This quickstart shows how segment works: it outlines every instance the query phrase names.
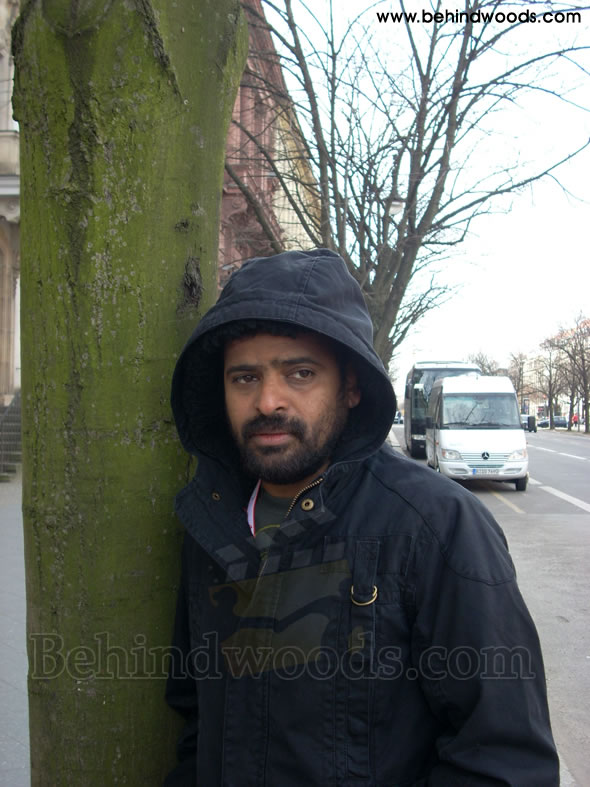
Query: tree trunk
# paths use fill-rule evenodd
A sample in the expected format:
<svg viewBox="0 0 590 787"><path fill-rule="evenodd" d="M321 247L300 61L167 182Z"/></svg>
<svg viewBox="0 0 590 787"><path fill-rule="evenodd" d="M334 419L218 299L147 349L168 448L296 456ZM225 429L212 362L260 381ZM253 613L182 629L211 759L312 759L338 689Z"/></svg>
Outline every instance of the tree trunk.
<svg viewBox="0 0 590 787"><path fill-rule="evenodd" d="M217 240L225 138L246 50L246 32L237 0L43 0L29 0L15 26L13 45L16 64L15 109L21 132L22 212L22 365L24 468L23 489L27 587L30 725L33 785L158 785L172 762L178 723L164 703L165 652L170 640L179 564L180 532L173 513L173 496L187 479L188 461L177 440L169 405L169 385L175 359L199 316L215 300Z"/></svg>

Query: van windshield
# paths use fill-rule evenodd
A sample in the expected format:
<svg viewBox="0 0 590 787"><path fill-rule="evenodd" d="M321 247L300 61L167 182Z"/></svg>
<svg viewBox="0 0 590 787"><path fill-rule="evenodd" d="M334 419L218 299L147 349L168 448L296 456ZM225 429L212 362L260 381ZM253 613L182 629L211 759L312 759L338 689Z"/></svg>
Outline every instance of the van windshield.
<svg viewBox="0 0 590 787"><path fill-rule="evenodd" d="M442 419L441 427L451 429L482 428L498 428L521 429L517 400L513 393L470 393L468 394L445 394L443 398Z"/></svg>

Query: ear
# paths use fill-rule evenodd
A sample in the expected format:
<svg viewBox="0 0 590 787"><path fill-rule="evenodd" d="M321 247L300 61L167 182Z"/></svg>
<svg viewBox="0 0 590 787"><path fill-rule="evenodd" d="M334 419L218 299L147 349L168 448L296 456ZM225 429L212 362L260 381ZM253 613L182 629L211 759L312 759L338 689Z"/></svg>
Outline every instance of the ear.
<svg viewBox="0 0 590 787"><path fill-rule="evenodd" d="M358 384L358 380L356 372L350 363L349 365L348 363L346 371L344 389L346 402L349 409L357 406L361 399L361 393Z"/></svg>

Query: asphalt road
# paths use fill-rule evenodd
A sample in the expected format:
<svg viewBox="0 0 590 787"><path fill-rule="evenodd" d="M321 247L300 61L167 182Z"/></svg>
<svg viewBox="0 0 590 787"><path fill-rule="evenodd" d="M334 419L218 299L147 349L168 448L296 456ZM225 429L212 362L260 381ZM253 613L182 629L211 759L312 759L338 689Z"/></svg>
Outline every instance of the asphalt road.
<svg viewBox="0 0 590 787"><path fill-rule="evenodd" d="M504 530L517 571L519 584L538 629L544 653L553 730L562 762L562 786L590 787L590 595L588 589L590 565L590 436L559 430L551 432L540 430L536 433L526 433L529 452L529 485L526 492L517 492L513 484L482 481L463 482L491 511ZM404 449L403 427L394 426L394 435Z"/></svg>

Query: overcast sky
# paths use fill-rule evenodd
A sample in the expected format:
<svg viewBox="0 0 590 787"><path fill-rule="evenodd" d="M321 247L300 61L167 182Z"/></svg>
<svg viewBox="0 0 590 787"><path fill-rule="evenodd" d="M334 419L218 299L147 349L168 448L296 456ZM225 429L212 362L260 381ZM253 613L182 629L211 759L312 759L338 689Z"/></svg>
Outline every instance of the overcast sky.
<svg viewBox="0 0 590 787"><path fill-rule="evenodd" d="M515 197L510 214L483 217L469 240L464 244L453 268L446 271L443 279L460 284L460 289L447 303L424 318L401 347L394 364L402 378L416 360L463 360L480 350L503 365L507 364L511 353L535 353L541 341L557 332L560 326L571 326L576 316L581 312L590 317L590 208L588 185L590 174L590 151L566 168L560 178L573 192L587 201L569 199L553 181L536 184L532 191Z"/></svg>

